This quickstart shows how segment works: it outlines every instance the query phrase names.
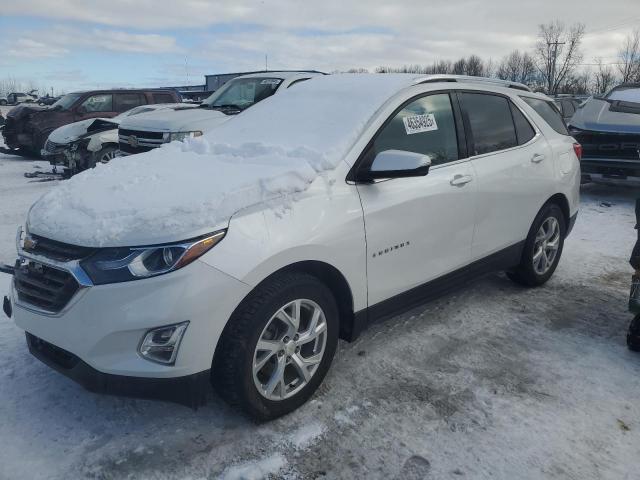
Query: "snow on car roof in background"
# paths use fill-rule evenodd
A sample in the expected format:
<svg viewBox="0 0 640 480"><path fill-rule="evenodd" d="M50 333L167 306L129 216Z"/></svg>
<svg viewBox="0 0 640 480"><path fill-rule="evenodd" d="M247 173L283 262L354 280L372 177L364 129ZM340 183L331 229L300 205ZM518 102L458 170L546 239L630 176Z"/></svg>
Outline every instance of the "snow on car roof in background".
<svg viewBox="0 0 640 480"><path fill-rule="evenodd" d="M302 71L264 71L266 72L261 72L243 75L234 78L234 80L237 78L273 78L275 77L285 79L297 76L309 76L326 75L322 72Z"/></svg>
<svg viewBox="0 0 640 480"><path fill-rule="evenodd" d="M90 246L128 246L179 241L224 227L235 212L254 204L304 191L321 173L336 167L372 116L388 98L420 77L413 75L357 75L350 74L317 77L261 102L204 136L182 144L176 142L140 155L118 158L76 176L56 187L36 202L29 214L28 227L31 232L67 243Z"/></svg>

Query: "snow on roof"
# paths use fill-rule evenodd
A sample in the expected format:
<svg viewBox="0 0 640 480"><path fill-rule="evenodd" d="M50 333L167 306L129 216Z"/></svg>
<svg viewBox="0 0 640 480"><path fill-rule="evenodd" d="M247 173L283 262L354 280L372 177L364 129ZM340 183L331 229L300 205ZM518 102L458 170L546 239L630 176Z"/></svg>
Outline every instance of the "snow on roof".
<svg viewBox="0 0 640 480"><path fill-rule="evenodd" d="M90 246L130 246L179 241L212 231L226 225L233 214L246 207L275 198L284 198L307 189L320 173L333 169L340 163L371 117L390 96L413 83L415 75L356 75L350 74L317 77L261 102L202 137L182 143L176 142L143 154L118 158L76 176L56 187L36 202L29 214L28 227L31 232L67 243Z"/></svg>
<svg viewBox="0 0 640 480"><path fill-rule="evenodd" d="M265 72L261 72L241 75L233 79L242 78L279 78L286 79L298 76L310 76L325 75L321 72L301 71L269 71Z"/></svg>

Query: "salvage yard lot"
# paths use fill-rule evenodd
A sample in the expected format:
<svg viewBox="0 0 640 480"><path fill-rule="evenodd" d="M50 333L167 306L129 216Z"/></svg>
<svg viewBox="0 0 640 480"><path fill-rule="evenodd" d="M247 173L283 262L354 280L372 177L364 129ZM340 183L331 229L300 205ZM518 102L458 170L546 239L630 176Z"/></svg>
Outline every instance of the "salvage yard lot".
<svg viewBox="0 0 640 480"><path fill-rule="evenodd" d="M640 356L628 351L623 340L630 315L626 310L630 271L627 261L634 239L633 201L637 191L589 185L583 188L581 211L555 276L543 287L531 290L518 287L501 274L488 277L432 303L370 328L355 344L341 343L329 374L313 400L290 415L264 425L255 425L210 393L208 405L195 411L174 404L94 395L29 356L22 332L7 317L0 321L0 478L93 478L263 478L394 478L637 479L640 451ZM31 204L58 182L41 182L23 177L23 172L50 168L45 163L0 154L0 261L13 261L15 232ZM9 276L0 274L0 294L9 291Z"/></svg>

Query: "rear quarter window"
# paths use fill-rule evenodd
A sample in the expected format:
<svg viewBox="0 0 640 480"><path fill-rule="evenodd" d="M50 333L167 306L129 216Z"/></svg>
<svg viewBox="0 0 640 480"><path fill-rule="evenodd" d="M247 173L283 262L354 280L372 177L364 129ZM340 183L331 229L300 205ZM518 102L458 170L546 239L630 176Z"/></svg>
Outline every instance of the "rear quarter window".
<svg viewBox="0 0 640 480"><path fill-rule="evenodd" d="M560 134L569 136L570 135L562 118L561 114L558 109L553 103L554 102L531 97L523 96L519 97L539 114L553 130Z"/></svg>

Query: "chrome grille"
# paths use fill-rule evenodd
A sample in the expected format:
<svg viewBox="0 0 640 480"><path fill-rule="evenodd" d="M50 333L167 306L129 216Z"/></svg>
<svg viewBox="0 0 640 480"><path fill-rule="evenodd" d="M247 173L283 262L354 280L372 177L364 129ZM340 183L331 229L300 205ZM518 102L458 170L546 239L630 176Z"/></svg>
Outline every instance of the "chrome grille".
<svg viewBox="0 0 640 480"><path fill-rule="evenodd" d="M37 307L47 312L58 313L63 309L79 289L79 285L75 279L69 272L57 269L33 260L24 260L17 263L14 275L14 286L20 301Z"/></svg>
<svg viewBox="0 0 640 480"><path fill-rule="evenodd" d="M142 153L161 146L163 143L167 143L169 139L169 134L162 132L141 131L125 129L119 129L119 147L121 152L128 154Z"/></svg>

